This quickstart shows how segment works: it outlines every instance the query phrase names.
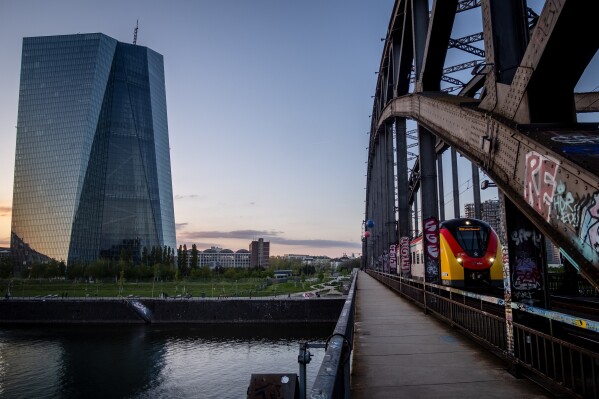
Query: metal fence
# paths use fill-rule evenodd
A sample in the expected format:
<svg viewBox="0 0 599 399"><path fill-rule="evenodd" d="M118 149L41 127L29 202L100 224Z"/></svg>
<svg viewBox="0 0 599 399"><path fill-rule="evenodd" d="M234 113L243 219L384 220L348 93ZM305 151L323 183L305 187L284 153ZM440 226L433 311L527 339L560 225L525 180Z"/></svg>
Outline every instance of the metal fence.
<svg viewBox="0 0 599 399"><path fill-rule="evenodd" d="M350 385L351 363L351 353L353 345L355 310L355 296L357 280L357 273L354 273L353 281L339 319L336 325L334 332L327 340L326 350L324 358L314 382L313 386L308 396L311 398L350 398L351 392Z"/></svg>
<svg viewBox="0 0 599 399"><path fill-rule="evenodd" d="M506 361L511 371L517 374L522 374L551 389L579 398L599 398L599 323L594 321L514 303L507 307L503 299L470 293L453 288L435 285L393 275L372 271L367 271L371 276L395 291L422 307L425 312L432 314L460 330Z"/></svg>

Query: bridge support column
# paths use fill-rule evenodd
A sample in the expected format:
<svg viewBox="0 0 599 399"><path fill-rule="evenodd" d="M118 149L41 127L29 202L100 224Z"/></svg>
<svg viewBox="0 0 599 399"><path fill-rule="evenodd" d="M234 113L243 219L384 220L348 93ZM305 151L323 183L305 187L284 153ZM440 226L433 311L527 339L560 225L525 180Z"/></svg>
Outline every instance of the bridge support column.
<svg viewBox="0 0 599 399"><path fill-rule="evenodd" d="M439 211L440 221L445 221L445 208L444 199L443 168L443 164L442 159L443 155L442 153L437 156L437 167L438 175L437 173L438 187Z"/></svg>
<svg viewBox="0 0 599 399"><path fill-rule="evenodd" d="M423 248L425 255L425 282L436 283L440 283L439 233L438 224L437 176L436 173L435 157L435 137L431 132L419 125L420 160L421 180L422 217L423 237Z"/></svg>
<svg viewBox="0 0 599 399"><path fill-rule="evenodd" d="M459 218L461 213L460 212L459 189L458 177L457 162L457 153L455 149L451 148L450 152L451 152L452 177L453 198L454 210L454 218Z"/></svg>
<svg viewBox="0 0 599 399"><path fill-rule="evenodd" d="M477 219L482 219L481 206L480 185L479 172L479 168L472 162L472 171L473 189L474 211L475 215L473 216Z"/></svg>
<svg viewBox="0 0 599 399"><path fill-rule="evenodd" d="M410 214L410 210L408 194L408 175L407 152L406 118L394 118L396 141L396 152L397 198L398 224L397 222L398 240L400 244L400 250L399 265L402 265L401 270L401 274L405 276L409 275L411 262L409 250L409 244L411 232Z"/></svg>
<svg viewBox="0 0 599 399"><path fill-rule="evenodd" d="M508 243L508 247L511 282L511 296L513 301L537 307L548 307L547 271L544 236L509 199L505 196L505 220Z"/></svg>

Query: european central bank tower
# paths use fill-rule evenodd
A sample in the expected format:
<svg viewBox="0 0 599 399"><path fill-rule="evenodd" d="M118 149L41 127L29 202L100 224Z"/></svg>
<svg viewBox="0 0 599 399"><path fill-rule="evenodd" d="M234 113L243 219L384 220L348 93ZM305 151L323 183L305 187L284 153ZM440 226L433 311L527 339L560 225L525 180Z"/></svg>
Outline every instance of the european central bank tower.
<svg viewBox="0 0 599 399"><path fill-rule="evenodd" d="M144 247L175 247L176 243L169 149L163 56L145 47L118 42L102 33L24 38L22 50L11 234L12 253L19 265L51 259L68 262L91 261L101 258L117 259L124 249L135 259L139 258Z"/></svg>

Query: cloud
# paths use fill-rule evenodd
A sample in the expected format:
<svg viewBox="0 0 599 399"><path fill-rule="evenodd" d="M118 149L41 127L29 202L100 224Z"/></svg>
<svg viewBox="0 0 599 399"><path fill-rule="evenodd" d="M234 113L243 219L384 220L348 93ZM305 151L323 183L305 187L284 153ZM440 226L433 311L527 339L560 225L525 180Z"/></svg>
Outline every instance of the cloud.
<svg viewBox="0 0 599 399"><path fill-rule="evenodd" d="M175 227L177 231L178 230L182 228L183 228L189 224L187 223L175 223Z"/></svg>
<svg viewBox="0 0 599 399"><path fill-rule="evenodd" d="M271 242L278 245L301 246L315 248L345 247L359 248L363 247L361 242L354 242L337 240L315 239L295 239L273 238Z"/></svg>
<svg viewBox="0 0 599 399"><path fill-rule="evenodd" d="M208 238L237 239L247 239L251 240L259 237L268 239L269 238L275 237L282 232L270 231L248 230L235 230L231 231L205 231L185 232L181 232L177 237L179 241L184 240L190 240L190 241Z"/></svg>
<svg viewBox="0 0 599 399"><path fill-rule="evenodd" d="M181 232L176 235L179 242L189 241L187 242L200 242L207 239L238 239L253 240L259 238L263 238L273 244L289 246L298 246L314 248L321 248L340 247L361 249L362 245L361 242L355 242L338 240L316 239L289 239L279 236L284 232L261 230L235 230L231 231L205 231Z"/></svg>
<svg viewBox="0 0 599 399"><path fill-rule="evenodd" d="M188 198L195 198L199 197L199 196L195 194L191 194L189 195L175 195L174 198L176 200Z"/></svg>
<svg viewBox="0 0 599 399"><path fill-rule="evenodd" d="M10 216L12 212L12 207L10 206L0 206L0 216Z"/></svg>

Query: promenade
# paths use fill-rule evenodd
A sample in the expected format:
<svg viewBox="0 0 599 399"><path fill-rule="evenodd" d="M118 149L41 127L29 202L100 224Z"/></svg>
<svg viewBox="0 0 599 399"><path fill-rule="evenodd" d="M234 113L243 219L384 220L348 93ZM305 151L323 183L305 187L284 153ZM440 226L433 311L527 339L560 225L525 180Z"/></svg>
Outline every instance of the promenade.
<svg viewBox="0 0 599 399"><path fill-rule="evenodd" d="M351 385L352 398L419 398L552 398L549 393L525 379L517 379L507 372L503 362L447 325L426 314L418 307L387 288L365 273L360 272L357 288L356 317Z"/></svg>

